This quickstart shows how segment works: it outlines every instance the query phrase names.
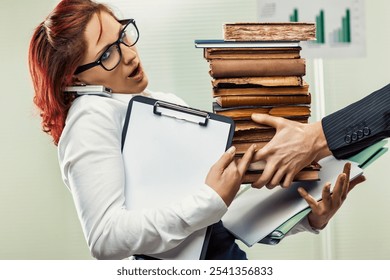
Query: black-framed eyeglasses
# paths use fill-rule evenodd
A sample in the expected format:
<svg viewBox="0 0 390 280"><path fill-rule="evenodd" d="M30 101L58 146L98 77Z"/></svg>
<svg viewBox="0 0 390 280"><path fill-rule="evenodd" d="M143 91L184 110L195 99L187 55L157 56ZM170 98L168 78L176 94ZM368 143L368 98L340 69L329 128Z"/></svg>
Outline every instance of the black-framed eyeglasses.
<svg viewBox="0 0 390 280"><path fill-rule="evenodd" d="M94 67L99 65L109 72L116 68L119 64L122 58L122 54L120 46L121 43L129 47L134 46L137 42L139 38L139 32L134 19L126 19L124 20L120 20L119 22L124 25L122 30L117 41L108 46L101 56L94 62L82 65L77 68L74 73L76 75L81 73Z"/></svg>

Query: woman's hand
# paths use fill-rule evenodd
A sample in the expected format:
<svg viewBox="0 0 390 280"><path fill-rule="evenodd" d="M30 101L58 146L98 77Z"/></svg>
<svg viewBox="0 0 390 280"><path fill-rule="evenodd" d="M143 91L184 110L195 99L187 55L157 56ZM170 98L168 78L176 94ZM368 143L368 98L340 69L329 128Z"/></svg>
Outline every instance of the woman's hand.
<svg viewBox="0 0 390 280"><path fill-rule="evenodd" d="M250 163L255 152L256 146L252 145L246 152L240 161L237 164L234 159L235 155L235 147L233 146L228 149L221 157L211 168L206 178L205 183L217 192L224 201L227 206L229 206L234 198L239 189L244 175Z"/></svg>
<svg viewBox="0 0 390 280"><path fill-rule="evenodd" d="M273 188L279 184L283 187L289 187L297 173L312 162L332 154L328 148L325 136L323 132L321 122L317 122L312 124L304 124L279 117L276 117L265 114L252 114L252 120L258 123L270 126L276 128L276 133L270 142L256 153L254 157L254 161L264 160L266 164L263 172L257 181L252 184L252 187L259 188L263 187L264 185L268 188Z"/></svg>
<svg viewBox="0 0 390 280"><path fill-rule="evenodd" d="M325 184L322 193L322 200L318 201L313 198L306 190L302 188L298 188L298 191L300 194L306 201L312 209L308 216L309 222L312 227L316 229L323 229L338 210L346 199L347 195L356 185L365 181L365 177L362 175L356 178L350 182L350 174L351 164L347 162L344 167L343 173L338 176L337 180L332 192L332 194L330 190L331 184L329 183Z"/></svg>

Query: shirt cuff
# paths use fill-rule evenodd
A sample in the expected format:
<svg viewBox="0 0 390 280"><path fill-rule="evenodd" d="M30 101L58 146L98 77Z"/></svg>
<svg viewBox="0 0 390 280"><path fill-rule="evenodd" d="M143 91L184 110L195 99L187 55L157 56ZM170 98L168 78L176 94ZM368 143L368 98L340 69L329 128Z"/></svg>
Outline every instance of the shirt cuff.
<svg viewBox="0 0 390 280"><path fill-rule="evenodd" d="M307 215L305 218L300 221L297 225L293 227L287 235L292 235L301 232L310 232L315 234L319 234L320 230L316 229L314 229L309 223Z"/></svg>
<svg viewBox="0 0 390 280"><path fill-rule="evenodd" d="M186 218L186 222L192 227L199 228L203 228L215 223L218 222L227 211L227 207L222 199L212 188L205 184L200 187L200 188L195 194L186 198L183 202L183 213Z"/></svg>

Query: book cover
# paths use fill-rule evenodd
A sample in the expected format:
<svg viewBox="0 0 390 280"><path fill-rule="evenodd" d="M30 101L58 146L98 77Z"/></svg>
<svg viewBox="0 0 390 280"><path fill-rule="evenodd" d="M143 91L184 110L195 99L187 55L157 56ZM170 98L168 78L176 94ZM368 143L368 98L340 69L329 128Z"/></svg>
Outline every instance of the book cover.
<svg viewBox="0 0 390 280"><path fill-rule="evenodd" d="M256 113L268 114L273 116L284 117L291 119L306 119L310 117L311 111L309 105L280 106L252 106L230 107L224 108L219 105L215 102L213 102L213 112L222 115L232 118L234 120L251 120L251 114Z"/></svg>
<svg viewBox="0 0 390 280"><path fill-rule="evenodd" d="M220 96L215 99L218 104L222 107L253 106L268 106L266 105L275 106L289 105L300 104L311 104L311 95L309 94L307 95L270 95L248 96L244 95L240 96Z"/></svg>
<svg viewBox="0 0 390 280"><path fill-rule="evenodd" d="M264 129L260 130L255 129L242 131L235 131L233 138L234 143L245 142L268 141L270 141L273 137L275 135L276 131L273 127L268 129Z"/></svg>
<svg viewBox="0 0 390 280"><path fill-rule="evenodd" d="M306 64L305 59L299 58L301 59L252 59L243 61L239 59L219 60L210 60L210 73L211 77L216 78L258 77L287 76L304 76L306 73Z"/></svg>
<svg viewBox="0 0 390 280"><path fill-rule="evenodd" d="M260 59L281 58L285 58L289 59L300 58L301 47L296 47L292 48L204 48L204 57L206 60L217 59L242 59L244 60L249 59Z"/></svg>
<svg viewBox="0 0 390 280"><path fill-rule="evenodd" d="M281 22L277 23L249 22L245 22L241 23L225 23L223 26L223 37L225 41L299 41L316 40L316 28L315 23L299 22Z"/></svg>
<svg viewBox="0 0 390 280"><path fill-rule="evenodd" d="M319 170L300 170L295 176L293 180L294 182L303 181L316 181L320 180L319 174ZM258 179L261 174L262 173L256 172L252 172L248 171L244 174L243 179L243 184L250 184L254 182Z"/></svg>
<svg viewBox="0 0 390 280"><path fill-rule="evenodd" d="M243 131L259 131L273 129L273 127L257 123L251 120L238 120L236 121L235 122L235 133ZM293 120L303 123L307 123L308 121L308 119L299 119L297 120Z"/></svg>
<svg viewBox="0 0 390 280"><path fill-rule="evenodd" d="M256 144L258 150L264 147L268 142L260 142L262 141L254 142L234 142L233 140L232 144L236 149L236 156L238 157L242 157L252 144Z"/></svg>
<svg viewBox="0 0 390 280"><path fill-rule="evenodd" d="M285 48L298 47L300 46L300 42L296 40L294 41L268 41L246 42L228 42L221 39L199 39L195 41L195 47L198 48Z"/></svg>
<svg viewBox="0 0 390 280"><path fill-rule="evenodd" d="M220 88L237 87L244 86L248 87L253 86L266 86L270 87L277 86L299 86L303 85L303 80L302 76L274 76L272 77L248 77L226 78L222 78L214 79L211 81L213 88Z"/></svg>
<svg viewBox="0 0 390 280"><path fill-rule="evenodd" d="M227 87L216 87L212 89L213 97L224 96L232 96L249 95L253 95L257 96L262 95L309 95L309 86L304 80L302 86L259 86L251 85L253 86L247 85Z"/></svg>

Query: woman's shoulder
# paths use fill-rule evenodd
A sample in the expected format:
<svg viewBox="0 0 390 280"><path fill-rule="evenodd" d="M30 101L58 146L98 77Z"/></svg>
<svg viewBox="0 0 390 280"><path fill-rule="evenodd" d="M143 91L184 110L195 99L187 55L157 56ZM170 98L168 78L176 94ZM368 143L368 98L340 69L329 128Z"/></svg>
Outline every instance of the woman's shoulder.
<svg viewBox="0 0 390 280"><path fill-rule="evenodd" d="M168 102L174 103L180 105L187 106L186 102L182 99L176 95L172 93L168 93L155 91L145 90L145 93L149 95L152 98L165 101Z"/></svg>
<svg viewBox="0 0 390 280"><path fill-rule="evenodd" d="M75 99L70 109L70 113L74 112L83 113L88 113L94 112L102 114L110 114L114 112L118 112L118 109L122 108L125 109L128 105L125 103L109 97L93 95L84 95Z"/></svg>
<svg viewBox="0 0 390 280"><path fill-rule="evenodd" d="M103 126L105 125L110 126L114 124L121 125L124 117L125 117L127 109L127 103L114 99L110 97L106 97L93 95L84 95L77 98L74 101L68 113L67 119L66 123L75 122L80 123L86 121L91 122L98 123Z"/></svg>

